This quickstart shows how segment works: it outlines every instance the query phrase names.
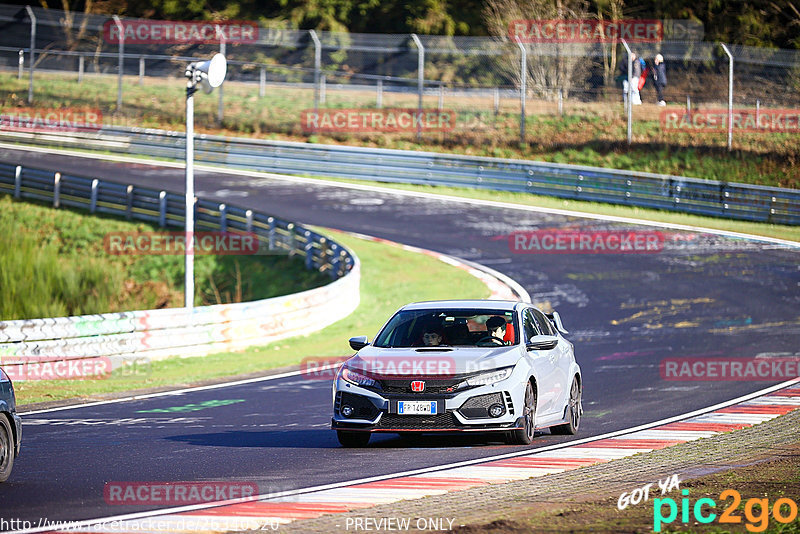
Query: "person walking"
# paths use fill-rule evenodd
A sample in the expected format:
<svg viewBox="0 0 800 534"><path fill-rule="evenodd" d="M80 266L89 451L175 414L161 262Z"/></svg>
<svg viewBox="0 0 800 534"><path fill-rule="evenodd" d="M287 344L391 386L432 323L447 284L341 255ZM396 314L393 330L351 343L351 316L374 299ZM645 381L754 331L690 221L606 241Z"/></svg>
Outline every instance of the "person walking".
<svg viewBox="0 0 800 534"><path fill-rule="evenodd" d="M666 70L663 56L660 54L656 54L654 61L654 68L653 72L654 82L657 94L657 105L662 106L666 105L663 94L664 89L667 85L667 81Z"/></svg>
<svg viewBox="0 0 800 534"><path fill-rule="evenodd" d="M631 103L634 105L641 105L641 99L638 87L639 82L642 72L642 68L639 60L635 53L631 51L631 59L632 69L630 80ZM627 61L622 61L620 65L623 94L623 101L626 107L628 103L629 79L628 81Z"/></svg>

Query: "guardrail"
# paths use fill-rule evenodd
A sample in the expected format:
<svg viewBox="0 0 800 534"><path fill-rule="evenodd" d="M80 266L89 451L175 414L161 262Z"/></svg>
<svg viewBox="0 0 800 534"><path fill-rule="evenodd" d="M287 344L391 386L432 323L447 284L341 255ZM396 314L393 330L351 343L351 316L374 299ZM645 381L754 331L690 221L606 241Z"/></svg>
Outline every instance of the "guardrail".
<svg viewBox="0 0 800 534"><path fill-rule="evenodd" d="M402 183L465 187L528 193L580 200L635 206L734 219L790 225L800 224L800 190L704 180L686 177L532 161L439 154L424 152L273 141L204 135L195 137L195 160L227 167L295 175L349 178ZM105 128L94 132L61 133L0 130L0 139L50 146L76 147L180 160L184 157L185 133L143 129Z"/></svg>
<svg viewBox="0 0 800 534"><path fill-rule="evenodd" d="M114 367L142 359L156 359L172 355L193 356L238 349L320 329L352 313L359 304L360 267L357 257L340 244L299 225L238 207L198 199L195 217L196 230L217 230L227 232L252 232L267 250L304 256L306 267L328 272L334 281L324 286L294 294L249 302L196 307L189 313L183 308L138 311L93 315L0 322L0 362L5 366L24 365L43 365L47 362L108 357ZM185 217L184 197L179 194L38 169L0 163L0 193L52 203L53 207L68 206L88 209L92 213L107 213L183 229Z"/></svg>

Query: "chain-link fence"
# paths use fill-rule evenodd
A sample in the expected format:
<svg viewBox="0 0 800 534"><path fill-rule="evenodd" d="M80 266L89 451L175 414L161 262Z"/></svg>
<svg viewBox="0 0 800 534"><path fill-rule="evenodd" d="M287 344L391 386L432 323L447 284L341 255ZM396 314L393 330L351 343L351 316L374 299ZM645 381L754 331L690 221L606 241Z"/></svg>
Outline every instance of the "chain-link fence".
<svg viewBox="0 0 800 534"><path fill-rule="evenodd" d="M381 146L391 136L412 141L422 137L450 144L501 146L521 141L548 146L580 146L590 141L625 142L628 133L627 108L623 103L621 65L628 63L623 43L515 43L506 38L360 34L257 28L253 39L173 43L160 38L111 40L109 28L148 23L127 18L117 22L107 17L46 9L0 5L0 92L6 108L28 106L36 108L91 107L102 111L104 124L130 126L181 125L185 63L224 50L228 60L227 82L218 94L197 100L198 124L213 124L237 133L304 135L322 133L335 137L365 136ZM736 128L734 141L764 132L797 135L797 123L775 123L775 109L800 108L800 52L731 45L734 91L729 95L729 59L721 43L666 40L629 46L652 67L653 57L661 53L667 66L666 106L658 106L652 76L641 90L642 106L632 106L630 127L634 143L655 143L672 141L726 145L727 126L709 125L706 110L754 111L757 128ZM446 120L405 122L387 129L396 109L446 114ZM369 110L382 110L378 125L363 122ZM319 122L303 121L310 111L323 114ZM767 127L758 121L768 116Z"/></svg>

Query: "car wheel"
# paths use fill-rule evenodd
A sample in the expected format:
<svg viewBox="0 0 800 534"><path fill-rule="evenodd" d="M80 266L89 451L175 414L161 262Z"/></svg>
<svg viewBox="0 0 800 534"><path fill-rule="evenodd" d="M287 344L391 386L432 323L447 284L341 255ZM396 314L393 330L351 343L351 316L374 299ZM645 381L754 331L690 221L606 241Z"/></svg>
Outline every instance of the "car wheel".
<svg viewBox="0 0 800 534"><path fill-rule="evenodd" d="M556 426L551 428L551 434L564 435L575 435L579 427L582 414L582 393L576 376L572 383L568 407L569 416L569 422L561 425Z"/></svg>
<svg viewBox="0 0 800 534"><path fill-rule="evenodd" d="M9 477L11 473L14 461L14 443L13 434L10 425L6 416L0 413L0 482L5 482Z"/></svg>
<svg viewBox="0 0 800 534"><path fill-rule="evenodd" d="M337 430L337 438L341 445L345 447L363 447L367 445L371 436L369 432L357 432Z"/></svg>
<svg viewBox="0 0 800 534"><path fill-rule="evenodd" d="M523 415L524 426L520 429L514 430L511 434L511 444L527 445L531 443L533 439L535 430L535 421L537 398L532 383L529 381L526 388Z"/></svg>

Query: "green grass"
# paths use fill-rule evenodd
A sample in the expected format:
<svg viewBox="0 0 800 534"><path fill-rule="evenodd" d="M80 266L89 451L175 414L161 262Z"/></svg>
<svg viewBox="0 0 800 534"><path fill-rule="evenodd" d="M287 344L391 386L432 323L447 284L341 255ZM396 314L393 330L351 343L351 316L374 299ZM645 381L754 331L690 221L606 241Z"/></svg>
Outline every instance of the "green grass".
<svg viewBox="0 0 800 534"><path fill-rule="evenodd" d="M156 226L66 209L57 209L39 204L17 201L7 195L0 196L0 320L7 320L91 314L177 306L183 306L183 255L109 255L104 248L104 236L110 232L150 232L163 231ZM301 259L282 256L198 255L195 259L196 305L259 299L295 292L325 284L330 280L318 272L305 270Z"/></svg>
<svg viewBox="0 0 800 534"><path fill-rule="evenodd" d="M15 384L19 404L84 397L91 395L170 385L189 385L199 381L247 373L296 364L307 358L343 356L352 352L347 345L347 339L355 335L367 335L372 338L383 323L399 307L412 301L451 298L487 298L488 290L484 284L464 271L448 265L426 255L408 252L394 246L362 240L336 232L324 231L333 234L334 238L355 252L362 262L361 303L353 314L318 332L277 342L263 347L254 347L239 353L226 353L194 358L172 358L117 371L107 380L94 380L19 382ZM447 283L431 283L438 280Z"/></svg>
<svg viewBox="0 0 800 534"><path fill-rule="evenodd" d="M626 121L621 103L611 102L585 103L567 102L564 116L558 117L553 102L531 100L528 105L526 145L519 145L519 104L517 99L502 99L498 115L494 115L492 98L446 97L444 107L457 113L456 127L451 132L427 132L420 143L414 133L331 134L303 132L300 119L301 110L313 108L312 90L269 86L265 98L259 98L257 85L228 81L225 86L225 120L217 125L217 97L200 94L195 100L197 132L321 143L332 143L559 162L682 175L716 180L788 187L800 187L800 137L792 134L735 133L733 151L727 152L725 133L694 133L662 130L659 119L662 108L646 104L635 110L632 146L626 144ZM141 86L134 77L125 78L122 111L116 112L116 76L88 75L82 84L75 83L75 76L61 73L38 73L35 86L35 106L42 108L96 108L101 110L107 125L150 127L182 131L184 127L183 84L179 79L146 78ZM5 111L27 107L27 80L19 80L11 73L0 73L0 104ZM370 108L375 106L374 91L329 91L324 108ZM412 94L384 93L384 107L417 108L417 97ZM439 98L429 95L423 104L427 108L437 108ZM681 104L666 109L682 110Z"/></svg>

